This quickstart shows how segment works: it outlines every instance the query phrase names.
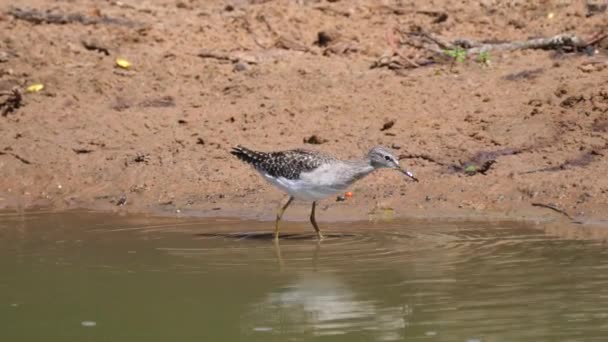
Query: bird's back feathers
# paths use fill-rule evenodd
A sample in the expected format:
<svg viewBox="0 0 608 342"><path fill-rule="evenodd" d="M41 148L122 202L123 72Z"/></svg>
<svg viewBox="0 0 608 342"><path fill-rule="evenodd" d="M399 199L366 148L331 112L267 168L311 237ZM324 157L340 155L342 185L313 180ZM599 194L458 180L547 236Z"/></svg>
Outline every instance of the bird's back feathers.
<svg viewBox="0 0 608 342"><path fill-rule="evenodd" d="M299 179L301 173L314 170L325 163L335 161L335 158L319 152L299 149L276 152L259 152L248 149L239 145L233 148L231 153L241 160L251 165L260 171L268 174L273 177L283 177L289 179Z"/></svg>

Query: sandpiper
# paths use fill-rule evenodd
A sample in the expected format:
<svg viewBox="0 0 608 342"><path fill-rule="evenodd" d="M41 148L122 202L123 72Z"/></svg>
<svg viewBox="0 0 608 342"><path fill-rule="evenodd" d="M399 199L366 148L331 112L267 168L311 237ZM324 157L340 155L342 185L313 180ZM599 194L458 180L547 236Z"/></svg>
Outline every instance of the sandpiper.
<svg viewBox="0 0 608 342"><path fill-rule="evenodd" d="M344 191L352 184L377 169L384 168L396 169L417 182L417 178L410 172L401 167L398 160L390 150L381 146L374 147L361 160L341 160L321 152L301 149L273 152L260 152L251 150L239 145L233 148L231 153L243 161L253 166L268 182L290 195L285 204L279 207L276 218L274 237L277 242L279 238L280 221L285 211L294 199L312 201L310 221L314 228L319 239L324 239L315 218L316 202Z"/></svg>

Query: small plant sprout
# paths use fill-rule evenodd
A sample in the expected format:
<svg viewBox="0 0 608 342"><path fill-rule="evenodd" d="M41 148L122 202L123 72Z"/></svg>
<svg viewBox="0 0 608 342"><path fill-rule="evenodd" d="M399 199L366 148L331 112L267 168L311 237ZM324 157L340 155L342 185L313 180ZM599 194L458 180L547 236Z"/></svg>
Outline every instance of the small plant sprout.
<svg viewBox="0 0 608 342"><path fill-rule="evenodd" d="M479 53L477 60L479 63L485 66L490 66L491 64L491 58L490 53L488 50L484 50Z"/></svg>
<svg viewBox="0 0 608 342"><path fill-rule="evenodd" d="M456 47L454 48L445 50L444 52L447 56L451 57L457 62L464 62L464 59L465 61L467 55L467 51L461 47Z"/></svg>
<svg viewBox="0 0 608 342"><path fill-rule="evenodd" d="M452 62L450 66L450 70L451 70L456 62L461 63L465 61L467 56L467 51L461 47L455 47L455 48L444 50L444 53L451 58Z"/></svg>
<svg viewBox="0 0 608 342"><path fill-rule="evenodd" d="M478 169L476 165L471 164L466 167L464 171L466 175L475 175L477 173Z"/></svg>

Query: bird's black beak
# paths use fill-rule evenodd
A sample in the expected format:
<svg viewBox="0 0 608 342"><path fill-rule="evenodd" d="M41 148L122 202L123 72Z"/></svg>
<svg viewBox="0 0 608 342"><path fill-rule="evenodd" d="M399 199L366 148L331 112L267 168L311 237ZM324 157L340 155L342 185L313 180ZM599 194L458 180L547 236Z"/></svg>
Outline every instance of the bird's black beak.
<svg viewBox="0 0 608 342"><path fill-rule="evenodd" d="M400 168L399 170L405 175L412 179L413 181L418 182L420 181L414 176L412 172Z"/></svg>

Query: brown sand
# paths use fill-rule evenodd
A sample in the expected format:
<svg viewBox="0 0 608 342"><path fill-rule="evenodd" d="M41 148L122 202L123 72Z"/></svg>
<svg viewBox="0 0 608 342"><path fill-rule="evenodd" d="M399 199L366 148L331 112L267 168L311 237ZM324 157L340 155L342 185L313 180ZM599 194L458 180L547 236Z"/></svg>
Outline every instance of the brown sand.
<svg viewBox="0 0 608 342"><path fill-rule="evenodd" d="M79 207L147 212L179 212L194 215L236 216L271 218L284 195L264 182L254 171L231 156L228 150L237 143L260 151L302 147L317 148L344 158L357 158L377 143L395 148L405 165L421 179L420 183L407 182L398 172L379 171L353 186L353 198L344 202L323 201L318 220L366 218L368 214L427 217L490 217L521 218L560 217L559 213L532 203L551 204L583 222L605 222L608 217L608 71L604 44L596 55L539 50L491 53L491 66L484 66L472 58L451 68L447 63L397 71L370 66L389 49L385 33L394 25L405 30L415 24L449 39L463 37L479 40L519 40L571 32L587 38L606 28L607 12L587 17L586 1L428 1L320 0L282 1L242 0L56 1L28 0L18 2L19 8L82 15L62 22L29 22L10 14L12 2L4 1L0 8L0 92L41 82L46 88L38 93L25 93L22 106L0 118L0 208L48 207L62 209ZM496 160L485 174L466 175L461 168L488 160ZM329 50L314 43L320 30L339 37ZM299 204L287 217L306 220L308 204ZM117 56L133 63L128 71L115 66ZM446 12L447 20L434 24L437 17L419 11ZM304 144L304 140L315 135L322 145ZM382 129L388 121L394 121L393 127Z"/></svg>

